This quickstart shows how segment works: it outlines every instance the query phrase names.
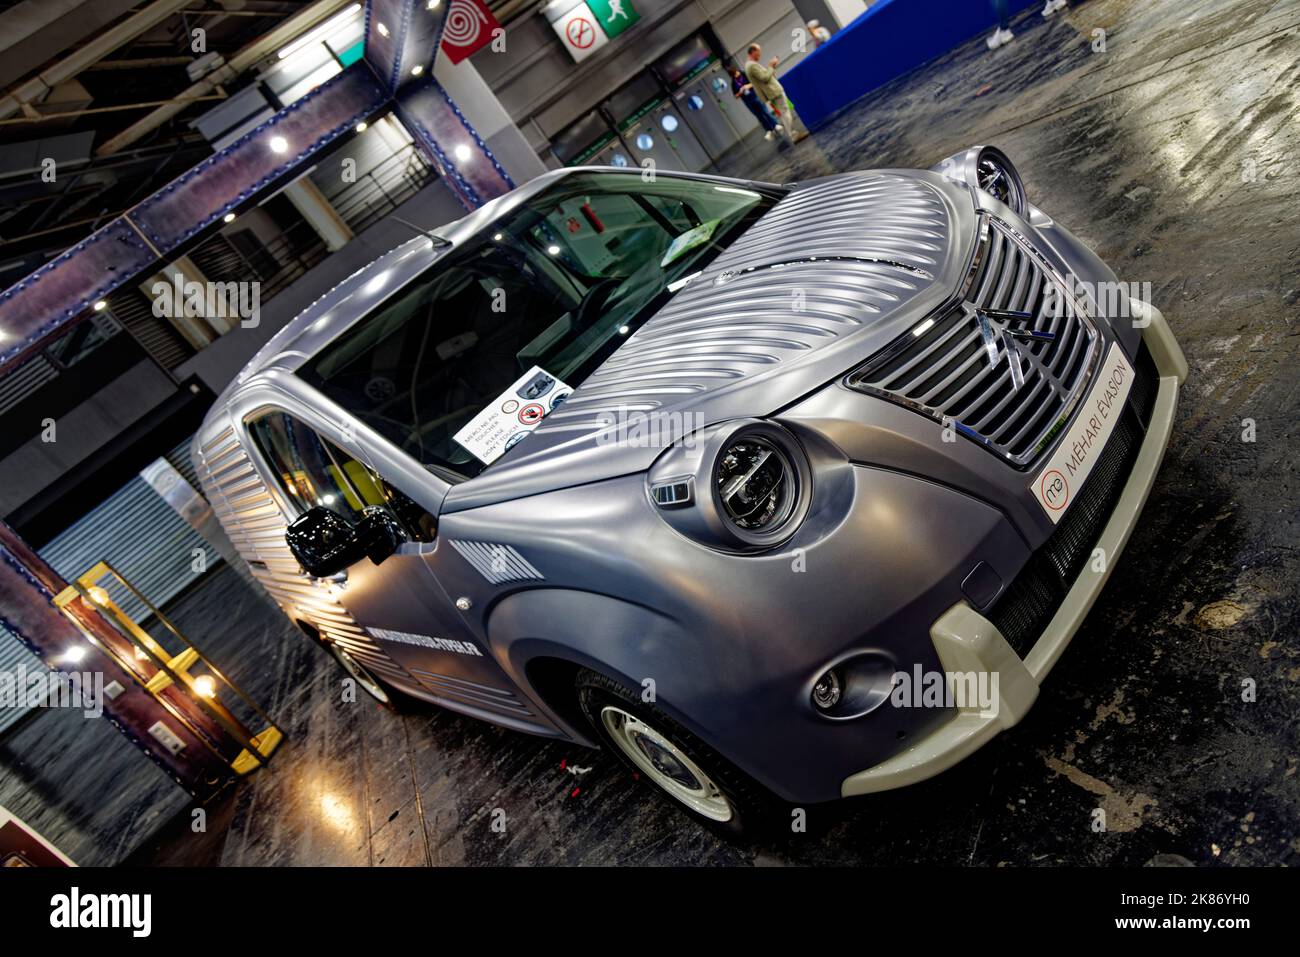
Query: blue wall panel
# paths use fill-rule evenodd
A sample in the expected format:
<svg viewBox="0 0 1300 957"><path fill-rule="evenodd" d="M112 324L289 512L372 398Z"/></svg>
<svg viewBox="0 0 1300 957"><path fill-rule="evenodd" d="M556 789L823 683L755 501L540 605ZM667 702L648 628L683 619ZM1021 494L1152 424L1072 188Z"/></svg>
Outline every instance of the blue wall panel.
<svg viewBox="0 0 1300 957"><path fill-rule="evenodd" d="M879 0L868 11L807 56L780 79L800 118L811 130L827 121L832 115L870 91L978 35L991 32L996 22L992 4L986 0ZM1010 15L1039 4L1041 0L1007 0Z"/></svg>

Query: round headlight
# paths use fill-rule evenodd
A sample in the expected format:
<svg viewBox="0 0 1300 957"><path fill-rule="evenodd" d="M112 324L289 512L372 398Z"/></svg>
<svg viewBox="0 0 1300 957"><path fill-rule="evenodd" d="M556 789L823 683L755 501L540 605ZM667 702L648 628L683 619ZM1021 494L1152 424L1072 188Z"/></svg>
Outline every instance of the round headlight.
<svg viewBox="0 0 1300 957"><path fill-rule="evenodd" d="M1018 215L1023 215L1027 208L1026 194L1019 173L1006 155L996 148L990 147L982 147L975 152L973 178L973 184L1009 207Z"/></svg>
<svg viewBox="0 0 1300 957"><path fill-rule="evenodd" d="M817 681L813 688L811 697L817 708L822 711L829 711L839 704L843 693L841 680L836 671L832 669L824 673Z"/></svg>
<svg viewBox="0 0 1300 957"><path fill-rule="evenodd" d="M810 511L814 488L812 461L803 440L782 424L760 419L736 419L710 426L665 450L646 475L647 498L661 518L681 533L705 546L732 553L753 554L779 547L796 537Z"/></svg>
<svg viewBox="0 0 1300 957"><path fill-rule="evenodd" d="M725 518L745 538L768 537L777 533L793 513L799 496L798 476L788 455L774 442L756 435L742 435L731 440L723 449L718 459L714 479L718 500Z"/></svg>

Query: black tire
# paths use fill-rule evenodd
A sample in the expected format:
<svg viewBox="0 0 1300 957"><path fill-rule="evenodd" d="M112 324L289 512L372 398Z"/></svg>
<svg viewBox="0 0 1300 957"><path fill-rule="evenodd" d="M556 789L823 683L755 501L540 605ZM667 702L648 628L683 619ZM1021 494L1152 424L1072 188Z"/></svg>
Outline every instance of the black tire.
<svg viewBox="0 0 1300 957"><path fill-rule="evenodd" d="M779 819L784 806L779 799L754 781L652 703L642 701L639 695L605 676L587 669L580 669L575 681L579 705L602 745L662 796L693 819L714 831L730 838L753 835L774 825ZM618 711L630 715L647 725L704 773L730 806L731 816L726 820L719 820L705 815L658 781L649 769L638 764L615 739L602 716L610 708L615 709L610 720L619 721ZM685 765L678 765L680 770L693 777ZM642 760L651 761L650 753L642 753Z"/></svg>

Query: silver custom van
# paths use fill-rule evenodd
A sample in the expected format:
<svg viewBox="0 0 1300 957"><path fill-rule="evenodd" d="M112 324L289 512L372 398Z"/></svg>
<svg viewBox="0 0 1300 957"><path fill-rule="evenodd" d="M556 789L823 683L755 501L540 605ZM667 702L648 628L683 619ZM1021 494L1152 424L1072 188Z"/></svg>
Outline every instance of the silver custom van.
<svg viewBox="0 0 1300 957"><path fill-rule="evenodd" d="M903 786L944 770L1023 717L1109 576L1147 498L1168 440L1187 363L1160 310L1124 291L1109 267L1028 199L1014 165L995 148L976 147L928 171L864 170L786 186L697 175L577 168L552 172L351 275L274 337L216 402L192 450L204 490L249 567L287 614L375 698L394 708L415 698L528 733L605 745L701 819L734 831L783 802L816 802Z"/></svg>

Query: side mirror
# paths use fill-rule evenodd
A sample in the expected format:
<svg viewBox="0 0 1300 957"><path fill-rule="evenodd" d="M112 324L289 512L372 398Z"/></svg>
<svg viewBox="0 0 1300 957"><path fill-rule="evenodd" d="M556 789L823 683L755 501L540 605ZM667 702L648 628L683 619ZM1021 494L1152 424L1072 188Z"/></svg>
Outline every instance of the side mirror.
<svg viewBox="0 0 1300 957"><path fill-rule="evenodd" d="M290 524L285 535L287 545L306 573L314 578L326 578L337 574L366 557L377 565L394 553L405 537L400 528L381 506L368 508L355 526L333 510L318 506L309 510Z"/></svg>
<svg viewBox="0 0 1300 957"><path fill-rule="evenodd" d="M289 524L285 536L286 544L306 573L312 577L323 578L339 573L366 556L366 551L359 540L356 528L338 513L326 508L317 506L307 511Z"/></svg>

